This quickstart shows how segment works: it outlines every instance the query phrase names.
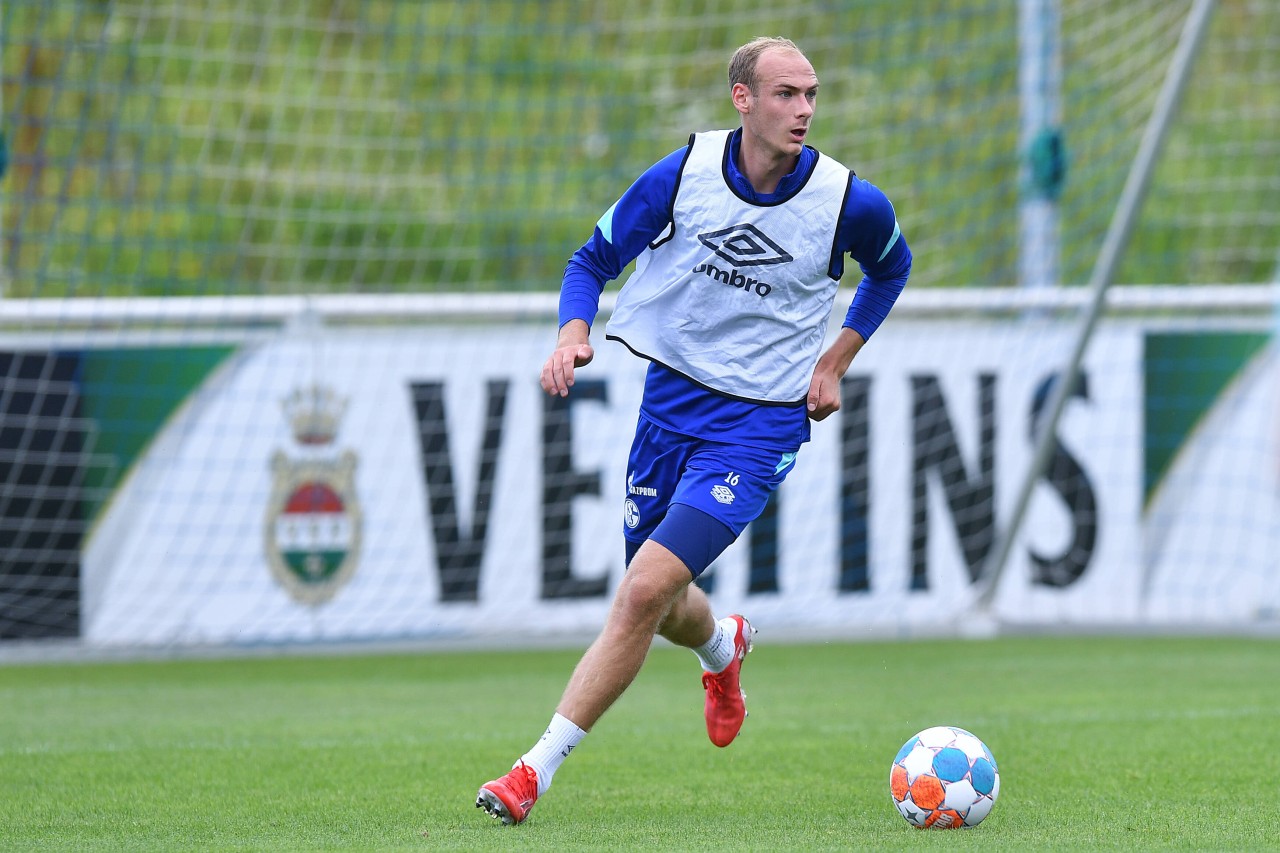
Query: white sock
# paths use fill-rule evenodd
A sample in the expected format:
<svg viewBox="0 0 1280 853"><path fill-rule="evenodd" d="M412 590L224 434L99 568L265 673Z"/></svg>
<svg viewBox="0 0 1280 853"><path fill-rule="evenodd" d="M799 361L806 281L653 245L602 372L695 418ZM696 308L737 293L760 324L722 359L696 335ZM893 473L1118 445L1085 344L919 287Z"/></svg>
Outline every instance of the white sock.
<svg viewBox="0 0 1280 853"><path fill-rule="evenodd" d="M553 717L546 731L537 743L521 759L535 770L537 777L538 796L543 795L548 788L557 769L587 733L565 717L557 713Z"/></svg>
<svg viewBox="0 0 1280 853"><path fill-rule="evenodd" d="M699 659L704 670L713 673L722 672L734 660L735 648L734 639L738 624L731 618L727 617L718 621L711 637L706 643L692 650Z"/></svg>

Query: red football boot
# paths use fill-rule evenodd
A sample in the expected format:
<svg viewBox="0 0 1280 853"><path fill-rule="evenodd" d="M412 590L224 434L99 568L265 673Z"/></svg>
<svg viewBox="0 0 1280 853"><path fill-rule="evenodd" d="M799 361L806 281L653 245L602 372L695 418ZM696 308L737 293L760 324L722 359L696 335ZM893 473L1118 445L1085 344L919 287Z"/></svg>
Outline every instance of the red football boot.
<svg viewBox="0 0 1280 853"><path fill-rule="evenodd" d="M536 801L538 796L537 783L537 775L534 769L520 760L513 769L504 776L484 784L479 790L476 801L476 807L485 809L486 812L506 825L519 824L525 820Z"/></svg>
<svg viewBox="0 0 1280 853"><path fill-rule="evenodd" d="M736 623L734 638L735 651L733 661L720 673L703 672L702 681L706 692L705 713L706 725L709 738L718 747L728 746L737 736L747 715L745 704L746 695L740 685L740 671L746 656L752 649L752 636L756 631L745 618L739 615L728 617Z"/></svg>

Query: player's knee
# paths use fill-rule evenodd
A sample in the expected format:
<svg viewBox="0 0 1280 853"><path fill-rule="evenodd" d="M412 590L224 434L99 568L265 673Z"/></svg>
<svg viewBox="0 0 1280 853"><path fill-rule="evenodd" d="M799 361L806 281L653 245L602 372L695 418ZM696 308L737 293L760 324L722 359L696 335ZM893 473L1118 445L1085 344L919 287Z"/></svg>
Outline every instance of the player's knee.
<svg viewBox="0 0 1280 853"><path fill-rule="evenodd" d="M684 566L668 554L661 554L669 559L636 559L624 576L616 595L617 607L636 621L651 622L655 627L667 612L680 593L688 584L692 577Z"/></svg>

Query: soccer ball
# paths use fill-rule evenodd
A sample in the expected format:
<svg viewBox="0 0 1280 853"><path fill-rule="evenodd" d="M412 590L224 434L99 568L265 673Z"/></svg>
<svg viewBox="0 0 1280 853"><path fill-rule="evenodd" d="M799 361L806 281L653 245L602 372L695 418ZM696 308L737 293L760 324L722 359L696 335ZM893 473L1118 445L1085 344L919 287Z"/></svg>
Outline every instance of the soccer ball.
<svg viewBox="0 0 1280 853"><path fill-rule="evenodd" d="M976 826L989 814L999 794L1000 778L995 758L982 741L966 730L950 726L935 726L921 731L906 742L896 755L891 769L890 790L896 808L907 821L919 828L955 828Z"/></svg>

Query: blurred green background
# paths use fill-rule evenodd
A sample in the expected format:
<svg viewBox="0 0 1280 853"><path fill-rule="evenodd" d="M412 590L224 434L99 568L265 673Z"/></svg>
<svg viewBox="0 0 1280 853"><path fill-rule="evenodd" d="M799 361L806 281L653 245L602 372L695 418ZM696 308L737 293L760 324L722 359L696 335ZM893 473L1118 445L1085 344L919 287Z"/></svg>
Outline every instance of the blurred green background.
<svg viewBox="0 0 1280 853"><path fill-rule="evenodd" d="M824 85L812 142L888 193L916 256L912 287L1017 286L1018 204L1026 190L1020 137L1018 5L1014 0L844 0L787 3L655 0L322 0L141 2L9 0L0 9L5 171L0 183L0 266L4 296L16 297L326 293L555 291L566 258L588 237L597 218L643 169L702 129L736 125L725 80L726 59L737 45L756 35L788 35L809 55ZM1119 283L1259 283L1273 279L1280 242L1280 19L1273 0L1223 0L1218 7L1129 251L1118 273ZM1059 201L1062 284L1087 281L1191 0L1061 0L1062 124L1067 170Z"/></svg>

